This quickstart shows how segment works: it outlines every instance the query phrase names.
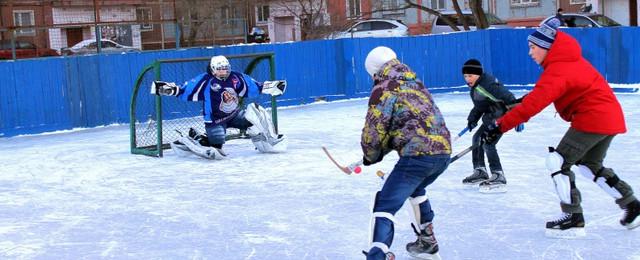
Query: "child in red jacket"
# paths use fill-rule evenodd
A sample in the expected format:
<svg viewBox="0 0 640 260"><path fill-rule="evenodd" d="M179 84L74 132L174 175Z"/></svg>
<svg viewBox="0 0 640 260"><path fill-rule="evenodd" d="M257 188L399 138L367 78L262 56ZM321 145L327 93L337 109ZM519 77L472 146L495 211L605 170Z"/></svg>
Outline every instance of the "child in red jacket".
<svg viewBox="0 0 640 260"><path fill-rule="evenodd" d="M556 30L560 23L557 19L551 19L535 31L528 37L529 45L529 54L534 61L542 66L544 70L534 88L523 100L521 104L515 107L498 120L495 125L483 133L483 140L488 143L494 142L499 135L528 120L553 102L558 114L565 120L571 122L571 126L556 148L550 147L546 163L553 179L563 213L559 218L546 223L546 235L554 237L571 237L584 236L584 220L580 192L575 185L575 174L570 168L576 164L578 172L593 181L614 198L616 203L626 212L619 222L630 230L640 225L640 203L634 195L631 187L617 176L611 168L604 167L602 163L613 138L618 134L625 133L626 129L623 113L621 107L608 83L603 77L581 54L581 48L577 41L566 33Z"/></svg>

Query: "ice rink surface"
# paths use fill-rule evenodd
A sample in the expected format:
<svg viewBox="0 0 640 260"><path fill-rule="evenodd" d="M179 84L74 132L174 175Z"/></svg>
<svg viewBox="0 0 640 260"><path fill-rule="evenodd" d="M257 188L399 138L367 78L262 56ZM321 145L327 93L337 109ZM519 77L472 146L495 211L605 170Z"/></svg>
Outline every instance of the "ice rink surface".
<svg viewBox="0 0 640 260"><path fill-rule="evenodd" d="M0 138L0 160L5 163L0 169L0 259L364 259L360 251L367 248L371 199L382 183L374 174L376 170L389 172L397 159L396 153L388 155L383 162L363 169L362 174L348 176L338 170L324 155L320 146L327 146L339 162L346 164L360 159L360 135L367 104L365 98L284 108L279 111L280 132L289 136L289 150L282 154L262 154L257 152L249 140L232 140L223 147L230 155L223 161L211 161L194 156L180 157L168 149L163 159L129 154L129 126L123 125L49 134ZM484 194L462 187L461 180L472 172L470 154L454 163L427 191L435 211L434 229L443 259L640 259L640 229L629 231L617 223L622 213L611 197L590 180L577 176L577 184L582 193L587 233L586 238L571 240L552 239L544 237L544 222L560 214L558 199L544 162L548 146L555 146L568 127L551 106L528 122L523 133L508 132L497 145L508 183L508 193ZM628 132L614 139L605 162L638 192L640 188L640 155L640 94L617 95L625 113ZM468 93L433 95L453 135L466 126L466 118L472 105ZM401 259L411 259L404 249L406 243L415 240L406 205L396 215L399 223L391 250ZM473 132L464 136L454 144L454 153L469 146Z"/></svg>

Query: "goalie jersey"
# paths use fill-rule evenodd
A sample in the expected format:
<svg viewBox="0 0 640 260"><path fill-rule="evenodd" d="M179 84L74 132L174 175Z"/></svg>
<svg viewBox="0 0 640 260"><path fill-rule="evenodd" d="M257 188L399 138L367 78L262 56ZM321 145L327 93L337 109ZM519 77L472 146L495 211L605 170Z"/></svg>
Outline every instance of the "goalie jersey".
<svg viewBox="0 0 640 260"><path fill-rule="evenodd" d="M178 96L181 100L190 101L203 101L203 114L205 123L219 124L223 124L236 116L240 110L240 99L256 95L260 93L263 85L247 75L235 71L231 71L228 77L224 80L219 79L209 73L204 73L195 77L181 86Z"/></svg>

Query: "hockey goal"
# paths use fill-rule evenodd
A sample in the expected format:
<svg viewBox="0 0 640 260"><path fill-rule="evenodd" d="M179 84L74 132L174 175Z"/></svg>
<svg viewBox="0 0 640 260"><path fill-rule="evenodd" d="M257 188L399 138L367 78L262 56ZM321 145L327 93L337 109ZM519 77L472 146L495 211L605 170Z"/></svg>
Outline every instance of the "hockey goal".
<svg viewBox="0 0 640 260"><path fill-rule="evenodd" d="M136 80L133 90L130 105L130 145L132 154L140 154L159 157L163 157L163 149L170 148L169 143L178 139L180 135L178 132L187 133L191 127L201 133L205 132L202 114L203 108L202 102L186 102L174 97L152 95L149 91L152 81L159 80L181 84L201 73L205 72L211 57L157 60L144 68ZM232 70L242 72L259 81L275 80L275 62L273 53L251 53L253 54L225 55L231 64ZM277 106L275 97L260 95L255 99L241 101L245 105L252 102L257 102L266 107L271 107L272 118L277 132ZM227 139L246 138L246 135L237 129L227 129Z"/></svg>

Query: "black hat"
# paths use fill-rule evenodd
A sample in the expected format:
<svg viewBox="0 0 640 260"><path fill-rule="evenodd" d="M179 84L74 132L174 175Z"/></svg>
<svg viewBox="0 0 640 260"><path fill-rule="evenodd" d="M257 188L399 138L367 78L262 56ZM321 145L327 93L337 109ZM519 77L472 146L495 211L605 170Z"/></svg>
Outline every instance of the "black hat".
<svg viewBox="0 0 640 260"><path fill-rule="evenodd" d="M474 59L469 59L471 60L466 61L463 66L462 69L462 73L465 74L469 74L482 75L483 73L483 69L481 64L478 60Z"/></svg>

